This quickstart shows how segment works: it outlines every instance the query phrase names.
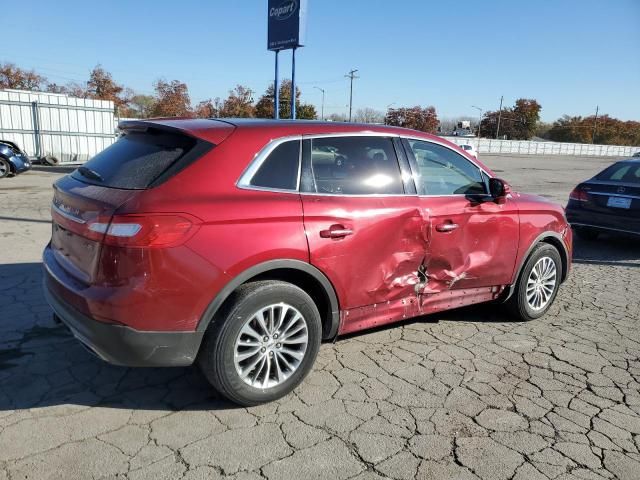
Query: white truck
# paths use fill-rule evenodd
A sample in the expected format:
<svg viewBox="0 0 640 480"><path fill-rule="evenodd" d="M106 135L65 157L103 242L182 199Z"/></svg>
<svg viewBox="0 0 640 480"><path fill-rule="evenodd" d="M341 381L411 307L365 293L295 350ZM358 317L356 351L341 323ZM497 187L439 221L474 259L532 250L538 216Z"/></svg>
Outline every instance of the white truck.
<svg viewBox="0 0 640 480"><path fill-rule="evenodd" d="M0 142L4 141L16 145L32 159L50 164L69 163L82 163L114 142L117 138L115 110L113 101L76 98L60 94L7 89L0 89Z"/></svg>

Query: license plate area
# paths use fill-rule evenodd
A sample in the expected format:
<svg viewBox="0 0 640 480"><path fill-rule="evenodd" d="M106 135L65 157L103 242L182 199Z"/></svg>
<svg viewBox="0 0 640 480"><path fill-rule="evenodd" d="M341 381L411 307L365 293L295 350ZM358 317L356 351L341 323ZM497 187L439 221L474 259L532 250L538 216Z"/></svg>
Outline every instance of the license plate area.
<svg viewBox="0 0 640 480"><path fill-rule="evenodd" d="M631 198L619 197L609 197L607 202L607 206L609 207L625 209L629 209L631 205Z"/></svg>

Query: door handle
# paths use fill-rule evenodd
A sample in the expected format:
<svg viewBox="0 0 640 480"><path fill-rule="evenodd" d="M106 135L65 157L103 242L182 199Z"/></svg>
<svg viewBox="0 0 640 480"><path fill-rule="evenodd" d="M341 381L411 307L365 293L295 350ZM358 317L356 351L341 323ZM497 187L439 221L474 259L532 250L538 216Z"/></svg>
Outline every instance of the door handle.
<svg viewBox="0 0 640 480"><path fill-rule="evenodd" d="M319 231L322 238L343 238L349 235L353 234L353 230L345 227L342 225L333 225L328 229Z"/></svg>
<svg viewBox="0 0 640 480"><path fill-rule="evenodd" d="M445 233L450 232L458 228L459 226L458 224L452 223L443 223L436 226L436 231Z"/></svg>

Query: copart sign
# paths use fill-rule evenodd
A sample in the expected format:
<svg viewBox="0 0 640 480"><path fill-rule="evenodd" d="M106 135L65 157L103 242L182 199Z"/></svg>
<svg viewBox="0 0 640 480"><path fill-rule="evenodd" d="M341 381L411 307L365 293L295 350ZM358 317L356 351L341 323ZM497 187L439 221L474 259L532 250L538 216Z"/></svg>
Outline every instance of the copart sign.
<svg viewBox="0 0 640 480"><path fill-rule="evenodd" d="M306 21L307 0L268 0L268 50L279 50L295 48L303 46Z"/></svg>

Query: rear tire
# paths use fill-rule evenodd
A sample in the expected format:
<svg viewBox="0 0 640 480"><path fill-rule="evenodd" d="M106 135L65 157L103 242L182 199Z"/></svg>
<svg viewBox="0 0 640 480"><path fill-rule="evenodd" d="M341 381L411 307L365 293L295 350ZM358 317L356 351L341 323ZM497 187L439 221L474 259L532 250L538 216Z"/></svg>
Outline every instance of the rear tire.
<svg viewBox="0 0 640 480"><path fill-rule="evenodd" d="M586 227L575 227L574 230L577 236L581 239L587 241L593 241L597 239L599 235L598 231L592 228Z"/></svg>
<svg viewBox="0 0 640 480"><path fill-rule="evenodd" d="M309 295L297 286L282 281L268 280L244 284L236 290L211 322L205 334L198 357L198 363L204 374L217 391L231 401L243 406L252 406L276 400L290 393L305 377L312 368L320 346L322 331L320 313Z"/></svg>
<svg viewBox="0 0 640 480"><path fill-rule="evenodd" d="M520 274L513 294L507 302L507 306L513 315L523 321L529 321L543 316L554 302L560 283L563 269L560 254L553 245L542 243L535 247L526 262Z"/></svg>

